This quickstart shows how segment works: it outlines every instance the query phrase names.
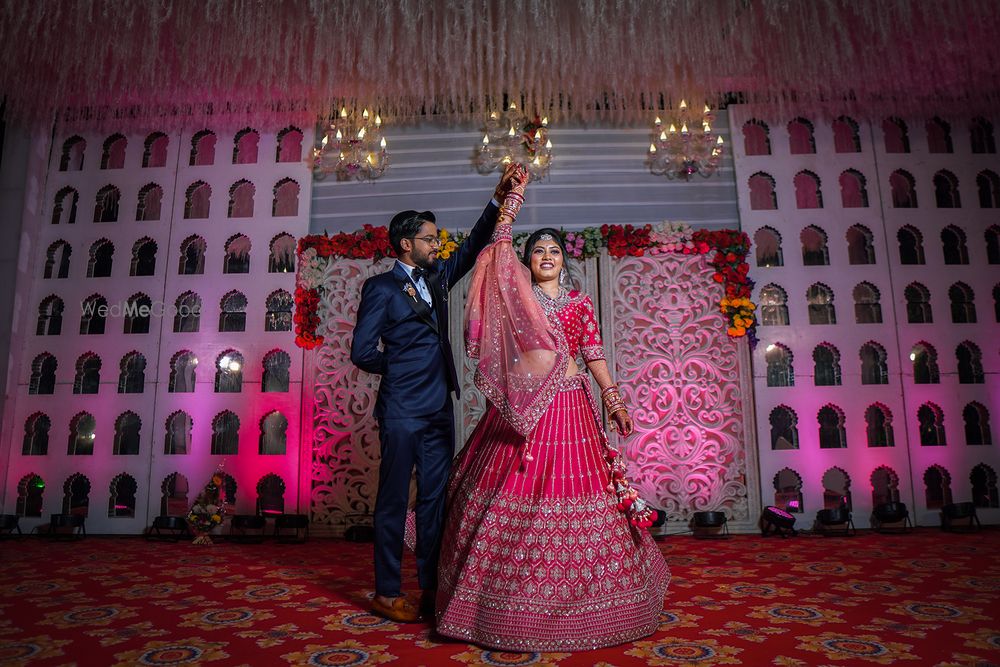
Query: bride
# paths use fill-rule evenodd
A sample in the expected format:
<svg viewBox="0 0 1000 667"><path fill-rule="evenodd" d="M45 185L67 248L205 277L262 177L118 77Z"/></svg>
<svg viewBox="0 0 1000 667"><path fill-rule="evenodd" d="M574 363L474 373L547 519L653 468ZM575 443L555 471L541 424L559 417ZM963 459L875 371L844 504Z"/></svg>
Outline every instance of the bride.
<svg viewBox="0 0 1000 667"><path fill-rule="evenodd" d="M436 626L439 634L506 651L584 650L631 641L654 633L670 575L664 559L647 531L651 513L628 486L621 457L609 446L582 362L593 375L613 425L626 437L632 430L632 422L608 369L593 305L588 296L566 286L566 253L558 230L539 229L528 239L521 262L512 248L511 225L521 205L527 180L525 173L504 201L492 242L479 256L469 291L465 318L467 354L479 360L475 383L490 402L486 412L457 458L450 478L436 601Z"/></svg>

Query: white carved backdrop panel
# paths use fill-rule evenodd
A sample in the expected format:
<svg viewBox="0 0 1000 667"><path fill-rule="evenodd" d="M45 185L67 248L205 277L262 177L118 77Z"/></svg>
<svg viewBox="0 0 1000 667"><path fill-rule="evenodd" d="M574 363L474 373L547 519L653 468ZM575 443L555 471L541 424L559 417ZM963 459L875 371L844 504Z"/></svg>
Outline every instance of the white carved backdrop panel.
<svg viewBox="0 0 1000 667"><path fill-rule="evenodd" d="M636 433L624 443L632 483L646 500L667 511L669 520L686 522L695 511L726 509L730 519L741 523L751 519L749 507L743 397L738 344L726 334L726 323L718 307L723 288L712 280L713 267L701 256L672 255L602 259L602 285L614 286L613 292L602 290L603 327L614 354L615 375L636 424Z"/></svg>
<svg viewBox="0 0 1000 667"><path fill-rule="evenodd" d="M756 457L746 444L749 392L746 344L729 338L717 306L722 287L712 281L712 269L704 257L675 255L616 259L603 257L576 263L577 284L593 297L598 307L609 358L614 360L614 372L635 419L638 432L624 444L633 484L649 502L666 510L671 521L686 521L694 511L726 509L735 528L750 528L757 515ZM325 343L305 357L314 382L305 395L306 423L312 423L312 463L308 472L309 498L313 524L340 533L350 516L371 514L377 488L379 445L373 410L379 378L360 371L349 362L350 343L362 284L367 277L391 268L391 261L342 260L330 263L324 278L328 289L320 305L320 331ZM451 336L462 372L462 405L456 412L456 447L461 447L485 410L485 401L472 382L474 367L463 353L462 322L468 277L454 289L450 302Z"/></svg>
<svg viewBox="0 0 1000 667"><path fill-rule="evenodd" d="M350 361L350 345L363 282L370 276L386 271L393 265L390 259L373 264L368 260L341 260L328 263L324 278L327 290L321 301L319 313L321 323L318 332L325 337L324 344L308 355L306 361L313 376L312 399L306 410L311 408L313 429L310 486L311 519L314 524L327 525L336 531L343 530L347 515L372 513L377 487L379 444L376 423L372 415L380 377L360 371Z"/></svg>

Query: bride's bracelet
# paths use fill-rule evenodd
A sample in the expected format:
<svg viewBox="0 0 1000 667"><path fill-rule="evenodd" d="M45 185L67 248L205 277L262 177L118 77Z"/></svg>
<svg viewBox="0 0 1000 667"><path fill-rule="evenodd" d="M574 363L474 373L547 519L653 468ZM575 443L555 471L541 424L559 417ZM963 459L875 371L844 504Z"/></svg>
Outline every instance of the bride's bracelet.
<svg viewBox="0 0 1000 667"><path fill-rule="evenodd" d="M499 221L496 225L492 237L492 242L503 241L512 241L513 236L512 229L512 225L508 222Z"/></svg>
<svg viewBox="0 0 1000 667"><path fill-rule="evenodd" d="M513 191L507 194L500 208L498 219L498 224L513 224L514 221L524 201L523 195L517 192Z"/></svg>
<svg viewBox="0 0 1000 667"><path fill-rule="evenodd" d="M619 389L617 385L612 385L601 391L601 397L609 416L622 411L627 412L627 408L621 396Z"/></svg>

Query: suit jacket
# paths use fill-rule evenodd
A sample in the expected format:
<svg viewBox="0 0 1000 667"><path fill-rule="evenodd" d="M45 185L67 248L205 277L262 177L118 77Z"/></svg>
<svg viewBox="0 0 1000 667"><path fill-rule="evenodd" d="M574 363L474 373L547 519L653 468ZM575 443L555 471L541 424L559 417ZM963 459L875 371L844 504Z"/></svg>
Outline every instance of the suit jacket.
<svg viewBox="0 0 1000 667"><path fill-rule="evenodd" d="M467 238L447 260L438 260L430 275L425 277L434 302L433 310L417 295L416 299L407 293L407 285L413 285L405 271L397 264L389 271L369 278L363 285L351 350L351 361L362 370L382 376L374 413L376 417L403 418L433 414L445 407L450 391L460 392L449 335L447 294L449 290L474 266L477 257L490 241L499 210L492 202L486 208ZM384 349L377 349L380 340Z"/></svg>

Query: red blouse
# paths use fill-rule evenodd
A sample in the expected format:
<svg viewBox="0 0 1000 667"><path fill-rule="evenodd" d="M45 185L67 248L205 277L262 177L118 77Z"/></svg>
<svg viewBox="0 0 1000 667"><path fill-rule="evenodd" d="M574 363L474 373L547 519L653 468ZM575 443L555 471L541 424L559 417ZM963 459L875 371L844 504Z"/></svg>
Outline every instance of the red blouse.
<svg viewBox="0 0 1000 667"><path fill-rule="evenodd" d="M582 355L584 362L606 359L598 323L591 298L582 292L574 290L553 300L536 289L537 297L551 320L557 320L566 338L570 357L574 359Z"/></svg>

